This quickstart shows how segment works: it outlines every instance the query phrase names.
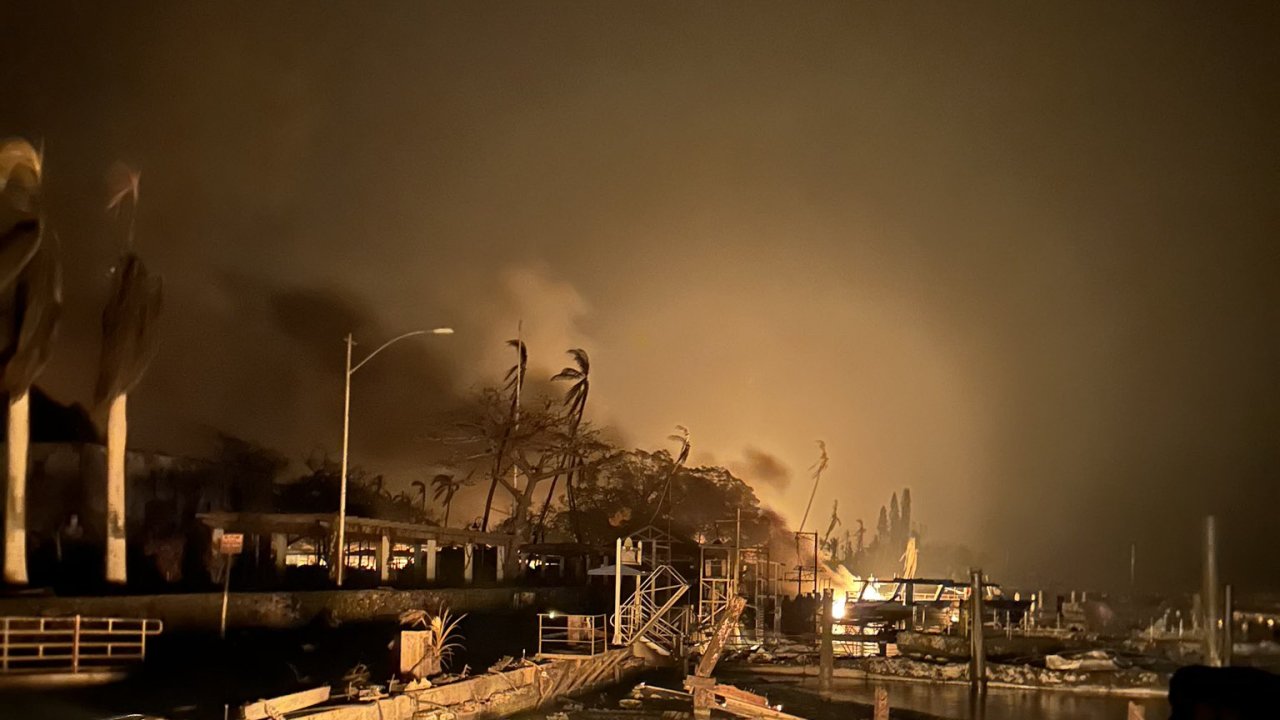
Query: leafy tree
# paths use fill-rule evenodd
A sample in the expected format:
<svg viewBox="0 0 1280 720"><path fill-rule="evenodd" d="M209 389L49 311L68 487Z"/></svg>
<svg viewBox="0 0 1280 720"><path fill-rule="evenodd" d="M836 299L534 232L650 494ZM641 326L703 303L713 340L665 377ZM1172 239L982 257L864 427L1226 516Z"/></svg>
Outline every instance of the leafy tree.
<svg viewBox="0 0 1280 720"><path fill-rule="evenodd" d="M751 487L725 468L712 466L685 467L665 449L654 452L635 450L621 454L614 462L589 468L582 476L577 491L577 509L560 512L554 522L566 530L574 513L586 543L607 545L620 535L631 534L652 521L650 510L665 493L669 498L669 510L665 517L671 532L677 536L714 538L718 529L717 523L733 517L741 509L744 543L757 543L782 537L784 545L789 539L783 523L777 515L761 506Z"/></svg>
<svg viewBox="0 0 1280 720"><path fill-rule="evenodd" d="M895 491L892 495L888 513L889 533L889 540L892 545L897 546L901 544L903 536L900 510L897 493Z"/></svg>
<svg viewBox="0 0 1280 720"><path fill-rule="evenodd" d="M912 531L912 517L911 494L909 488L904 488L902 493L901 512L901 524L905 535L909 537Z"/></svg>
<svg viewBox="0 0 1280 720"><path fill-rule="evenodd" d="M583 472L610 460L613 449L599 439L598 433L585 422L579 424L574 432L570 433L570 419L558 410L556 401L544 398L537 401L532 408L522 408L517 424L509 411L507 388L483 390L456 429L456 436L445 441L455 447L458 454L452 465L476 472L482 464L494 468L512 468L511 477L504 471L494 474L490 482L509 496L514 507L512 514L497 527L499 531L514 535L520 540L527 540L534 521L531 510L541 482L563 472L560 463L567 456L572 466ZM507 556L512 572L517 559L512 554Z"/></svg>
<svg viewBox="0 0 1280 720"><path fill-rule="evenodd" d="M876 535L873 541L878 545L882 545L889 542L890 525L886 508L883 505L880 509L879 518L877 522Z"/></svg>

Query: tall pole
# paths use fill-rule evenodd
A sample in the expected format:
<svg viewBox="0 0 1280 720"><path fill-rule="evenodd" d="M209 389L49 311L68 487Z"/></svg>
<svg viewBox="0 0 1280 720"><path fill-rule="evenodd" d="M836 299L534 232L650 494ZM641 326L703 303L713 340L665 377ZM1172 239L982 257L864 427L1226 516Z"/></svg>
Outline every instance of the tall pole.
<svg viewBox="0 0 1280 720"><path fill-rule="evenodd" d="M231 569L234 557L231 553L224 556L226 559L222 597L221 603L220 624L220 639L225 640L226 636L227 618L229 595L229 585Z"/></svg>
<svg viewBox="0 0 1280 720"><path fill-rule="evenodd" d="M615 624L614 645L622 645L622 628L621 603L622 581L622 537L616 538L615 553Z"/></svg>
<svg viewBox="0 0 1280 720"><path fill-rule="evenodd" d="M346 552L346 512L347 502L349 430L352 350L354 343L352 335L349 333L346 339L346 366L344 375L345 383L340 489L336 570L336 583L339 588L343 586L345 570Z"/></svg>
<svg viewBox="0 0 1280 720"><path fill-rule="evenodd" d="M983 632L983 572L979 569L973 569L971 573L970 604L970 678L971 690L978 692L984 692L986 688L986 672L985 640Z"/></svg>
<svg viewBox="0 0 1280 720"><path fill-rule="evenodd" d="M1233 618L1234 610L1233 589L1231 584L1226 584L1224 588L1224 623L1222 637L1222 649L1221 662L1224 667L1230 667L1232 663L1234 637Z"/></svg>
<svg viewBox="0 0 1280 720"><path fill-rule="evenodd" d="M1217 564L1216 518L1211 515L1205 518L1204 528L1203 585L1202 592L1203 596L1205 663L1212 667L1221 667L1221 648L1218 624L1221 618L1219 602L1219 586Z"/></svg>
<svg viewBox="0 0 1280 720"><path fill-rule="evenodd" d="M733 567L733 593L737 594L739 590L741 557L740 553L741 531L741 510L739 507L736 512L735 529L735 537Z"/></svg>

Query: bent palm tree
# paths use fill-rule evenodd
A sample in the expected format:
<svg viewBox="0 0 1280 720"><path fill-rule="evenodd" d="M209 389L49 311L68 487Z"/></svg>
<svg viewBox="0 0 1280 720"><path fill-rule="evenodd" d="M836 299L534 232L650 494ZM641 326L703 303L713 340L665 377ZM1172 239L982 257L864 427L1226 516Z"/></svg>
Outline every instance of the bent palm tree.
<svg viewBox="0 0 1280 720"><path fill-rule="evenodd" d="M481 531L487 531L495 491L500 477L503 471L502 463L508 442L519 420L520 396L524 382L528 359L527 348L521 339L508 340L507 345L516 350L517 362L507 373L505 389L511 391L511 399L507 422L494 457L494 464L490 485L486 499L481 526Z"/></svg>
<svg viewBox="0 0 1280 720"><path fill-rule="evenodd" d="M797 532L803 532L819 483L822 474L828 466L828 456L824 441L818 439L817 444L820 450L820 457L810 469L813 471L814 484L801 522Z"/></svg>
<svg viewBox="0 0 1280 720"><path fill-rule="evenodd" d="M444 517L442 525L447 528L451 505L455 495L462 486L461 480L455 480L454 476L445 474L438 474L432 479L433 497L437 502L442 502L444 507Z"/></svg>
<svg viewBox="0 0 1280 720"><path fill-rule="evenodd" d="M679 434L670 435L668 439L680 443L680 450L670 469L661 492L655 504L654 512L647 524L652 524L658 518L669 489L672 480L687 459L691 449L690 434L688 429L681 425L676 425Z"/></svg>
<svg viewBox="0 0 1280 720"><path fill-rule="evenodd" d="M566 367L551 378L553 382L563 380L573 381L564 398L564 403L567 407L566 414L570 424L568 438L570 447L574 444L584 415L590 387L590 363L588 355L584 349L576 348L567 352L573 357L577 367ZM570 517L574 530L575 540L581 541L576 514L573 483L573 478L577 463L577 456L566 454L560 460L560 469L567 469L566 482L566 495L569 503ZM551 504L560 474L556 474L552 479L537 525L539 532L544 527L546 515Z"/></svg>
<svg viewBox="0 0 1280 720"><path fill-rule="evenodd" d="M138 201L138 173L129 172L124 187L116 192L108 206L109 211L130 204L130 223L121 257L113 269L113 285L102 315L103 335L98 379L95 396L98 403L107 407L107 523L106 580L111 583L123 584L127 581L126 564L125 454L127 439L127 396L141 379L157 349L157 324L162 304L162 289L160 277L150 275L140 258L132 252L133 221Z"/></svg>
<svg viewBox="0 0 1280 720"><path fill-rule="evenodd" d="M411 486L417 491L416 495L419 502L419 508L422 513L425 514L426 508L426 484L422 481L416 480L411 482Z"/></svg>
<svg viewBox="0 0 1280 720"><path fill-rule="evenodd" d="M43 241L43 221L40 204L41 174L41 155L25 140L11 140L0 144L0 193L5 197L3 229L0 239L0 357L4 389L9 399L7 430L7 487L4 516L5 546L3 576L7 584L27 584L25 498L29 436L29 389L47 362L61 310L61 285L60 268L55 250Z"/></svg>

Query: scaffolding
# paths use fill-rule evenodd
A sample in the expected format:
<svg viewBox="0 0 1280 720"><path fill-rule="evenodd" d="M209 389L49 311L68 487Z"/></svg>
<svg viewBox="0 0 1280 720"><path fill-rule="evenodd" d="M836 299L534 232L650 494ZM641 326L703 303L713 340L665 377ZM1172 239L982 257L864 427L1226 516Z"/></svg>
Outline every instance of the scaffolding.
<svg viewBox="0 0 1280 720"><path fill-rule="evenodd" d="M788 584L795 583L797 597L803 595L809 587L815 596L820 592L819 549L818 532L795 532L795 562L785 579ZM810 541L812 545L812 562L806 562L805 555L809 550Z"/></svg>
<svg viewBox="0 0 1280 720"><path fill-rule="evenodd" d="M699 544L698 624L701 629L713 628L728 607L733 596L741 596L747 601L743 614L742 630L748 631L752 642L763 642L767 636L766 627L776 637L781 631L781 607L780 598L783 576L783 567L781 563L770 560L768 546L764 545L741 546L740 517L730 521L723 521L717 525L734 524L733 540L718 539ZM731 642L744 640L748 634L740 631L731 638Z"/></svg>

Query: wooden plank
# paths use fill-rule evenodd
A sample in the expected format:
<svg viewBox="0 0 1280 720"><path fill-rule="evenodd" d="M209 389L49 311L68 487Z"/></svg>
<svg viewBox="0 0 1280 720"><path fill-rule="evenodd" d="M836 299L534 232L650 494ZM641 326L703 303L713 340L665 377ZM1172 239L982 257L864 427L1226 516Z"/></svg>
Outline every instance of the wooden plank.
<svg viewBox="0 0 1280 720"><path fill-rule="evenodd" d="M740 717L769 720L804 720L806 719L777 710L766 705L762 707L730 698L725 698L724 704L720 706L721 710Z"/></svg>
<svg viewBox="0 0 1280 720"><path fill-rule="evenodd" d="M294 711L313 706L326 701L330 698L330 686L324 686L308 690L281 696L267 700L262 700L242 706L241 713L242 720L265 720Z"/></svg>
<svg viewBox="0 0 1280 720"><path fill-rule="evenodd" d="M729 600L712 637L708 642L694 674L704 678L710 677L712 672L719 660L729 636L736 627L739 618L746 604L746 598L734 595Z"/></svg>
<svg viewBox="0 0 1280 720"><path fill-rule="evenodd" d="M747 691L743 690L731 685L717 684L714 688L714 693L725 698L732 698L739 701L760 706L767 707L768 703L766 698L760 695Z"/></svg>

